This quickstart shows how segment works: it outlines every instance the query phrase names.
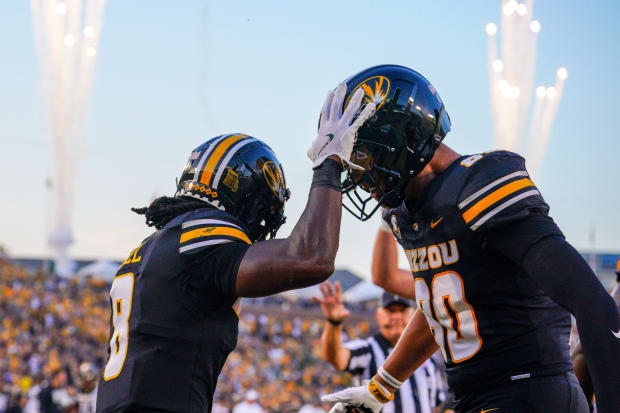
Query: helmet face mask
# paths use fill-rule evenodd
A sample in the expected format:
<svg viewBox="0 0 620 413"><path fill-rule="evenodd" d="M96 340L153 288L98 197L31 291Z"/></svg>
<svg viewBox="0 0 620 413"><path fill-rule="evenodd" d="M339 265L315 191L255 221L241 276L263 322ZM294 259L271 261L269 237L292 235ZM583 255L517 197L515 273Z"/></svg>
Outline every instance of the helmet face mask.
<svg viewBox="0 0 620 413"><path fill-rule="evenodd" d="M391 153L389 149L375 142L358 139L351 157L352 162L364 168L363 172L349 168L343 186L343 192L350 204L343 203L343 207L364 222L371 217L380 206L392 208L398 206L398 184L400 176L399 172L386 167L386 158ZM360 194L359 189L370 194ZM370 201L374 199L376 203Z"/></svg>
<svg viewBox="0 0 620 413"><path fill-rule="evenodd" d="M369 219L379 206L394 208L404 200L404 190L409 182L422 170L431 159L435 150L450 129L450 119L440 98L433 86L420 74L405 67L394 65L383 65L369 68L347 79L347 95L344 106L359 87L365 91L364 103L372 101L377 105L377 112L358 129L356 142L353 149L352 162L364 168L364 172L349 169L343 184L343 192L352 205L342 204L346 209L362 221ZM372 192L370 196L361 196L357 189L367 192ZM371 199L376 199L378 206L371 203Z"/></svg>
<svg viewBox="0 0 620 413"><path fill-rule="evenodd" d="M202 144L192 152L177 186L176 197L191 197L203 201L211 206L227 212L241 221L247 228L248 234L253 241L263 240L269 236L273 238L280 227L285 221L284 206L291 194L287 188L281 164L271 149L260 140L243 134L220 135Z"/></svg>

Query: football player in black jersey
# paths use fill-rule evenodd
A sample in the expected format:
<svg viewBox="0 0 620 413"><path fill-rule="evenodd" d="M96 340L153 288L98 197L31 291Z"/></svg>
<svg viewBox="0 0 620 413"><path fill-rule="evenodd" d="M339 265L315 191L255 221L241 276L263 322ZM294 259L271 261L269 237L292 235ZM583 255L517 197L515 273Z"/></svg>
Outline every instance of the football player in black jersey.
<svg viewBox="0 0 620 413"><path fill-rule="evenodd" d="M407 255L413 275L418 310L389 358L367 386L349 388L323 398L336 404L331 412L342 412L354 406L363 411L377 412L406 378L429 356L440 349L446 362L449 384L456 394L456 411L460 413L509 412L581 413L589 410L573 372L569 356L570 311L576 318L585 356L593 378L599 413L620 412L620 316L614 302L579 253L565 241L563 234L548 214L549 208L526 171L524 159L513 153L501 151L461 156L441 143L452 125L436 89L419 73L401 66L385 65L368 69L346 80L352 93L359 88L365 90L365 101L375 103L377 111L360 129L351 160L364 167L364 171L350 170L342 190L354 203L348 210L364 221L381 205L386 208L383 217ZM358 194L357 188L370 192L369 197ZM372 197L380 204L369 210Z"/></svg>
<svg viewBox="0 0 620 413"><path fill-rule="evenodd" d="M282 167L272 150L262 141L244 134L226 134L209 140L192 151L178 184L175 196L158 198L149 207L135 211L146 216L147 224L158 229L132 251L117 273L110 290L111 315L108 360L98 387L97 412L168 412L199 413L210 412L217 378L228 355L236 345L242 297L258 297L322 282L332 273L338 245L341 214L341 170L349 162L357 128L374 112L374 105L368 105L354 121L364 93L358 91L343 114L346 85L341 83L335 92L329 92L322 113L318 136L307 154L313 162L314 174L306 208L288 238L273 239L284 220L284 205L289 196Z"/></svg>

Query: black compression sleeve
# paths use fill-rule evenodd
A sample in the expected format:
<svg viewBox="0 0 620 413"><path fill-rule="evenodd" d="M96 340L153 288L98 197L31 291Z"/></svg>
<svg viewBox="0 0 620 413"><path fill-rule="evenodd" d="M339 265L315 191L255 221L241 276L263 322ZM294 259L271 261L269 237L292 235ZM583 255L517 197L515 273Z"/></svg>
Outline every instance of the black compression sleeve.
<svg viewBox="0 0 620 413"><path fill-rule="evenodd" d="M340 191L341 189L341 183L340 179L341 177L342 167L340 163L332 159L326 159L320 166L314 168L313 179L311 184L311 188L318 187L328 187Z"/></svg>
<svg viewBox="0 0 620 413"><path fill-rule="evenodd" d="M561 237L553 236L542 239L529 248L524 257L522 265L525 271L541 286L545 293L575 316L584 354L593 381L599 413L617 412L620 404L620 314L613 299L606 291L588 265L577 251Z"/></svg>

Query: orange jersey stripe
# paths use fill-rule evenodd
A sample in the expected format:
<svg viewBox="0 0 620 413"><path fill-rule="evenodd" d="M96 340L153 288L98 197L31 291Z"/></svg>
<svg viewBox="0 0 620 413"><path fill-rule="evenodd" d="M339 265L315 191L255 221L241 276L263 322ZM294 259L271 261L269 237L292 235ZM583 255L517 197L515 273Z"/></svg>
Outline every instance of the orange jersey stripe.
<svg viewBox="0 0 620 413"><path fill-rule="evenodd" d="M510 183L496 190L482 199L462 214L466 223L468 223L486 209L500 200L517 191L526 187L534 186L533 182L528 178L524 178Z"/></svg>
<svg viewBox="0 0 620 413"><path fill-rule="evenodd" d="M205 227L196 229L183 233L180 238L180 244L196 238L201 237L206 237L220 235L229 236L237 238L249 244L251 244L250 240L244 232L238 229L229 227L216 227L213 226L209 227Z"/></svg>
<svg viewBox="0 0 620 413"><path fill-rule="evenodd" d="M235 135L225 139L219 143L213 152L209 157L207 163L204 168L200 181L202 183L209 186L215 168L225 152L231 146L238 141L242 139L247 137L247 135Z"/></svg>

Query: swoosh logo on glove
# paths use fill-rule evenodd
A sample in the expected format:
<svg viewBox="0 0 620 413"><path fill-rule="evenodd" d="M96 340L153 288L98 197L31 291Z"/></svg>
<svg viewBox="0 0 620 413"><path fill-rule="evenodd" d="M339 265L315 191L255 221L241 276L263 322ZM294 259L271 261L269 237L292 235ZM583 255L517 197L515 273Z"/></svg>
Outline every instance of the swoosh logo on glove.
<svg viewBox="0 0 620 413"><path fill-rule="evenodd" d="M322 154L321 153L329 143L333 140L334 136L334 135L330 133L325 135L329 138L328 140L321 148L317 154L318 155Z"/></svg>

